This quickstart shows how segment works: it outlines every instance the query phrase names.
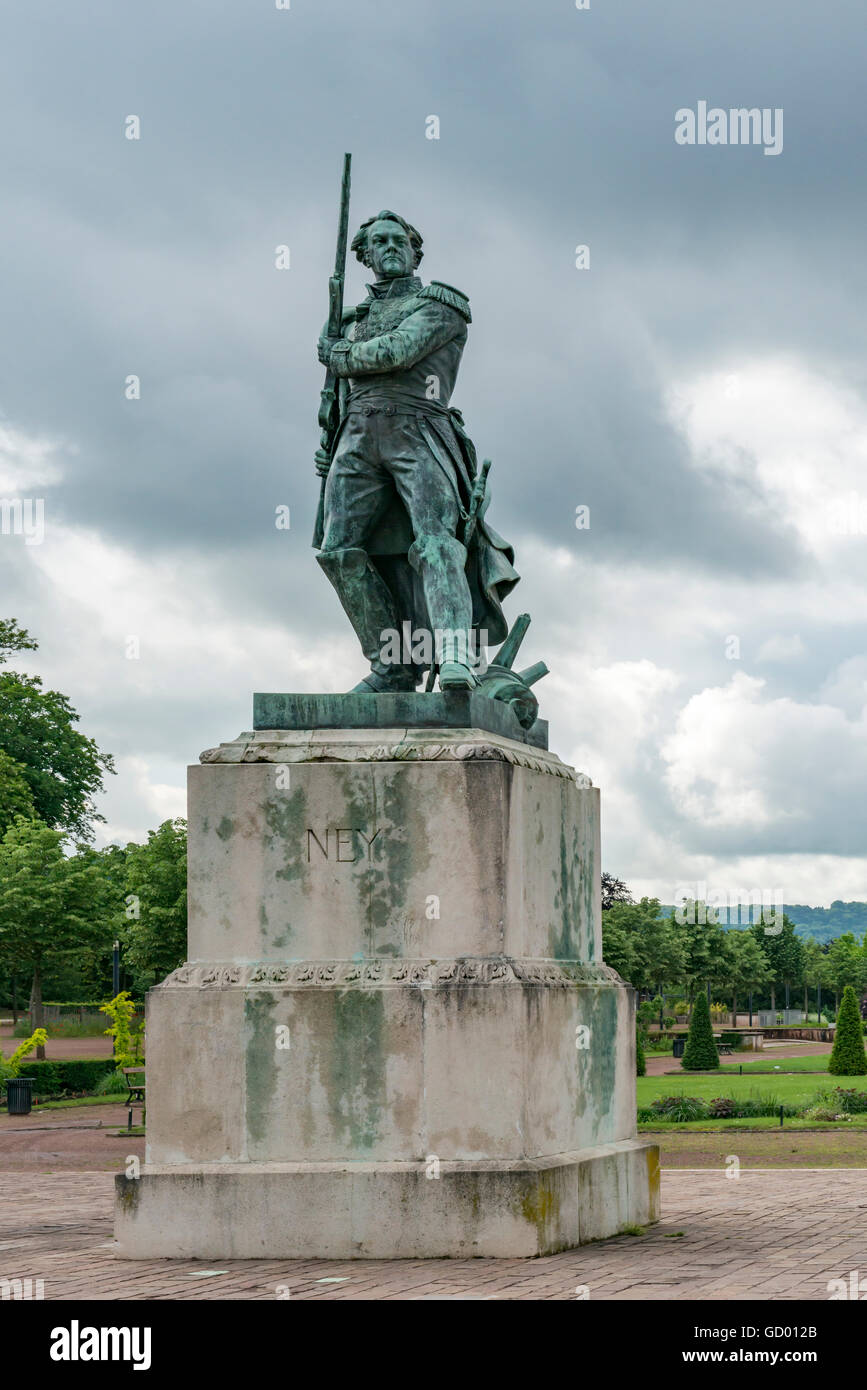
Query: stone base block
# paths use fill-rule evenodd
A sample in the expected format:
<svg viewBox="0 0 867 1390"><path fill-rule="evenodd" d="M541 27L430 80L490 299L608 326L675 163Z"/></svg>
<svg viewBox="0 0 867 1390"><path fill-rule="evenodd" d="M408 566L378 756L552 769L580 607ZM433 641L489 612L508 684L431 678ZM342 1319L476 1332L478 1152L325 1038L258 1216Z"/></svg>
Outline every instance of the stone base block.
<svg viewBox="0 0 867 1390"><path fill-rule="evenodd" d="M627 1140L549 1158L463 1163L278 1163L144 1166L138 1179L117 1176L116 1228L117 1254L123 1258L185 1258L218 1259L525 1257L547 1255L620 1232L628 1225L645 1225L659 1220L659 1151L657 1145L637 1140Z"/></svg>

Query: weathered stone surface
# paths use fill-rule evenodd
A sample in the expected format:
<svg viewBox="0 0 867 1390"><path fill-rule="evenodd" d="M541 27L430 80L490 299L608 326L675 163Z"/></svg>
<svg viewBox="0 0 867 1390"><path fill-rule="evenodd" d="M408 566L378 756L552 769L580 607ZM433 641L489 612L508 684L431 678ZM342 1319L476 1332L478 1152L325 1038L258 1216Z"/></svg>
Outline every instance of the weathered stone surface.
<svg viewBox="0 0 867 1390"><path fill-rule="evenodd" d="M347 731L352 742L313 743L310 734L286 732L271 750L264 734L219 749L231 759L189 768L189 957L191 961L296 961L369 957L447 958L461 956L507 956L601 962L598 790L578 785L571 770L552 754L500 739L495 747L480 733L437 730L413 749L419 756L380 761L379 731ZM252 761L266 755L279 761Z"/></svg>
<svg viewBox="0 0 867 1390"><path fill-rule="evenodd" d="M118 1175L115 1233L120 1258L174 1257L207 1259L313 1257L338 1259L444 1257L528 1257L546 1255L615 1233L628 1223L658 1220L659 1163L657 1146L636 1141L623 1142L537 1161L442 1164L436 1177L430 1159L415 1163L293 1164L234 1164L186 1167L149 1165L137 1181Z"/></svg>
<svg viewBox="0 0 867 1390"><path fill-rule="evenodd" d="M205 755L189 780L189 961L148 996L148 1144L142 1180L119 1183L118 1228L121 1254L214 1257L521 1255L547 1253L657 1218L658 1186L652 1148L635 1139L634 994L601 959L598 793L550 753L487 731L436 729L274 730L248 734Z"/></svg>

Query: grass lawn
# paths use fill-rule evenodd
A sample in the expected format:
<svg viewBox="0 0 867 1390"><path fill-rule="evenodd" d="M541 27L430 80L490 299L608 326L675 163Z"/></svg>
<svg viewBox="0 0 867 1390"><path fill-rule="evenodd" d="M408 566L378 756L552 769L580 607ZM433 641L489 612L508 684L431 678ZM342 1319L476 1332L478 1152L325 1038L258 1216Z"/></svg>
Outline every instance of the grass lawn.
<svg viewBox="0 0 867 1390"><path fill-rule="evenodd" d="M744 1075L765 1072L775 1075L774 1068L779 1067L781 1073L788 1072L827 1073L830 1053L810 1056L779 1057L775 1059L773 1055L767 1056L762 1060L721 1064L720 1072L737 1073L740 1066L742 1066ZM867 1076L861 1078L861 1089L867 1089Z"/></svg>
<svg viewBox="0 0 867 1390"><path fill-rule="evenodd" d="M741 1098L773 1095L781 1104L808 1105L817 1092L833 1084L848 1089L867 1090L867 1077L831 1077L826 1074L812 1075L803 1073L791 1075L779 1073L759 1076L722 1070L714 1075L685 1073L675 1076L640 1077L636 1079L637 1103L638 1107L647 1107L656 1099L671 1095L697 1096L707 1100L722 1096Z"/></svg>
<svg viewBox="0 0 867 1390"><path fill-rule="evenodd" d="M651 1134L650 1127L643 1127L660 1147L661 1166L665 1168L703 1168L725 1170L733 1153L744 1169L755 1168L867 1167L867 1136L863 1128L845 1125L806 1132L789 1128L749 1132L739 1129L734 1132L702 1131L699 1126L685 1125L660 1128ZM799 1121L787 1121L786 1125L801 1125Z"/></svg>
<svg viewBox="0 0 867 1390"><path fill-rule="evenodd" d="M720 1131L749 1133L769 1129L781 1129L778 1117L763 1116L744 1119L706 1119L684 1122L671 1122L660 1120L638 1123L638 1132L649 1135L672 1131L711 1133ZM839 1130L867 1131L867 1114L856 1114L846 1121L835 1122L823 1121L811 1121L796 1117L784 1117L784 1130L801 1131L818 1131L835 1133ZM865 1166L867 1166L867 1147L865 1147Z"/></svg>
<svg viewBox="0 0 867 1390"><path fill-rule="evenodd" d="M63 1098L50 1101L48 1100L33 1104L31 1114L35 1115L42 1111L110 1104L124 1104L126 1099L126 1093L110 1095L95 1095L73 1098ZM9 1114L5 1102L0 1110L0 1117Z"/></svg>

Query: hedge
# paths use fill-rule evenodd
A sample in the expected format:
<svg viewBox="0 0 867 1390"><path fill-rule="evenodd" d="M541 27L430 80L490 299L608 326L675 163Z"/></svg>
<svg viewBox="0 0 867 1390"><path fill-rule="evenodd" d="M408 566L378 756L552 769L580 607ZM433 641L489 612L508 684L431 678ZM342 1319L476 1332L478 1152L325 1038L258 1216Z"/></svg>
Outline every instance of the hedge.
<svg viewBox="0 0 867 1390"><path fill-rule="evenodd" d="M103 1076L115 1069L115 1061L109 1058L59 1061L41 1061L25 1058L21 1065L19 1077L35 1079L34 1094L37 1098L59 1096L68 1093L92 1093Z"/></svg>

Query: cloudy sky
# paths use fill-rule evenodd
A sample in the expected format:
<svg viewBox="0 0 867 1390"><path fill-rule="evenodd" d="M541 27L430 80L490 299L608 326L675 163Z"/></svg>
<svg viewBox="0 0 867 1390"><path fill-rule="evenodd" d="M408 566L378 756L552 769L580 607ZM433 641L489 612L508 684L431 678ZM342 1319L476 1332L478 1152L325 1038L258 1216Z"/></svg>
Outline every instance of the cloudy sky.
<svg viewBox="0 0 867 1390"><path fill-rule="evenodd" d="M788 903L867 897L867 521L865 357L863 7L859 0L731 0L726 5L618 0L422 0L153 0L142 6L101 0L21 6L3 2L1 50L3 213L0 223L0 498L45 499L45 540L0 534L1 607L38 637L42 650L23 664L72 697L85 731L116 756L102 838L129 840L184 809L184 768L201 750L250 727L252 690L345 690L364 674L355 642L309 544L318 490L312 467L321 372L315 353L333 252L341 154L353 151L353 225L385 206L404 213L425 235L424 273L469 294L475 316L455 397L481 453L494 458L492 523L515 544L522 581L508 608L534 615L523 654L553 671L538 689L555 750L602 786L605 867L668 902L683 883L727 891L781 888ZM783 152L768 157L760 145L678 145L675 112L699 105L783 110ZM364 272L352 262L348 302L364 297ZM275 528L275 507L291 507L291 530ZM277 246L290 246L290 269L275 268ZM128 376L140 377L140 400L125 398ZM576 245L589 246L589 269L576 269ZM590 528L575 528L578 506L590 507ZM129 116L140 118L140 139L125 138Z"/></svg>

